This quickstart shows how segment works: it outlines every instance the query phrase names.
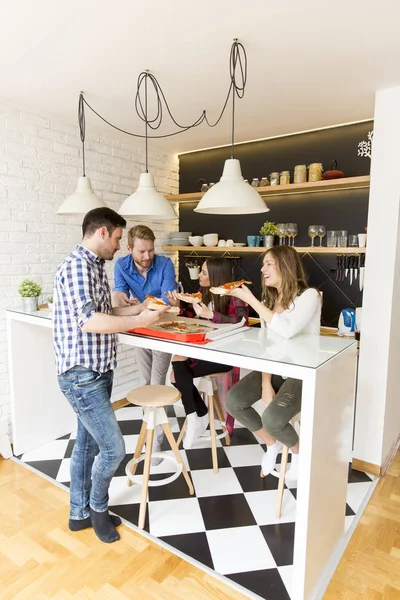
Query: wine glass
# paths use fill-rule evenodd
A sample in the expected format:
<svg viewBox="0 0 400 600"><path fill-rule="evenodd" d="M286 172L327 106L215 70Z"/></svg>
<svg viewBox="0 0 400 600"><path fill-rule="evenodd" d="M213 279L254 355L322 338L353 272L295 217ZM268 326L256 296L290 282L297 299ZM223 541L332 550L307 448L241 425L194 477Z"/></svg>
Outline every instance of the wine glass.
<svg viewBox="0 0 400 600"><path fill-rule="evenodd" d="M289 247L291 244L291 239L293 235L293 223L287 223L287 229L288 243Z"/></svg>
<svg viewBox="0 0 400 600"><path fill-rule="evenodd" d="M318 226L314 225L310 225L308 228L308 234L311 239L311 247L315 246L314 245L314 238L317 236L318 232Z"/></svg>
<svg viewBox="0 0 400 600"><path fill-rule="evenodd" d="M319 225L318 228L318 234L320 241L320 247L322 244L322 239L326 234L326 227L321 225Z"/></svg>
<svg viewBox="0 0 400 600"><path fill-rule="evenodd" d="M296 223L292 223L291 226L292 243L292 246L296 245L294 243L294 242L296 235L297 237L298 231L298 224Z"/></svg>
<svg viewBox="0 0 400 600"><path fill-rule="evenodd" d="M286 237L287 233L287 225L284 223L279 223L277 224L277 228L279 239L279 245L285 244L284 243L284 238Z"/></svg>

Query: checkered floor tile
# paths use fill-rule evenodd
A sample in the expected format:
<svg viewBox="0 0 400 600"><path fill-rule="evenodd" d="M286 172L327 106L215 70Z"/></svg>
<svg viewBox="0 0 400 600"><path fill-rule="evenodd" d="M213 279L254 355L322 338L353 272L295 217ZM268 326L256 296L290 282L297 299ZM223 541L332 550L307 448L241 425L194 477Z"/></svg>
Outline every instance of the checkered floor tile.
<svg viewBox="0 0 400 600"><path fill-rule="evenodd" d="M150 534L235 582L261 598L279 600L289 599L292 567L296 508L296 488L284 489L283 514L280 520L275 519L275 507L278 479L272 475L260 479L260 462L265 449L253 435L238 424L231 438L231 446L226 448L218 441L219 474L213 474L212 467L210 442L201 440L190 450L181 450L184 461L191 474L196 494L190 497L184 477L179 477L169 485L149 488L149 499L145 528ZM126 407L116 413L126 444L127 455L115 474L110 487L110 509L136 526L138 522L141 486L136 484L128 488L126 484L125 465L132 458L141 424L142 408ZM68 487L70 479L69 468L75 437L73 433L21 456L20 460ZM372 484L372 476L349 469L347 503L345 509L347 530ZM176 438L184 420L183 407L178 404L167 408L171 426ZM174 464L164 460L159 466L151 468L151 479L155 481L166 477L174 471ZM137 474L142 473L143 463L139 463ZM164 441L162 449L168 451L168 443Z"/></svg>

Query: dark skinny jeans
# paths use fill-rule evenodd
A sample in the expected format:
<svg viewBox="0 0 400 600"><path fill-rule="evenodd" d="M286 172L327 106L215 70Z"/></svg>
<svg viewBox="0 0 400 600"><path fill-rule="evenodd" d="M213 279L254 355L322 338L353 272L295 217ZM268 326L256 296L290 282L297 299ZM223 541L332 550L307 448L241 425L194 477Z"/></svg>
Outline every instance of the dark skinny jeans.
<svg viewBox="0 0 400 600"><path fill-rule="evenodd" d="M193 379L215 373L224 373L229 371L233 368L227 365L223 365L201 360L195 361L189 358L184 361L172 361L175 379L174 386L181 392L183 405L187 415L196 412L199 417L206 415L208 410L197 388L193 383Z"/></svg>

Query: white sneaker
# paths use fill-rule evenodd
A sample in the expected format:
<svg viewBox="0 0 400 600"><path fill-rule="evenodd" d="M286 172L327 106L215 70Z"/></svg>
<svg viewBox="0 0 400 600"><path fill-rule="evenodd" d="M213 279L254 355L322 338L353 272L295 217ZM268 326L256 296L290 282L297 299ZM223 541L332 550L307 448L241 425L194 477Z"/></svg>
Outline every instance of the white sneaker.
<svg viewBox="0 0 400 600"><path fill-rule="evenodd" d="M183 449L190 449L192 446L195 440L199 437L197 431L198 433L198 418L196 412L188 414L187 416L186 433L183 442Z"/></svg>
<svg viewBox="0 0 400 600"><path fill-rule="evenodd" d="M281 452L283 448L283 444L277 441L275 443L267 447L267 452L263 455L261 464L263 475L266 476L270 474L274 470L276 463L277 456Z"/></svg>
<svg viewBox="0 0 400 600"><path fill-rule="evenodd" d="M286 472L285 479L285 483L288 482L289 486L293 486L294 483L297 484L298 478L299 455L300 454L293 454L292 452L292 456L290 466L287 470Z"/></svg>
<svg viewBox="0 0 400 600"><path fill-rule="evenodd" d="M205 433L209 425L209 416L207 412L205 415L201 417L197 417L197 436L200 437Z"/></svg>

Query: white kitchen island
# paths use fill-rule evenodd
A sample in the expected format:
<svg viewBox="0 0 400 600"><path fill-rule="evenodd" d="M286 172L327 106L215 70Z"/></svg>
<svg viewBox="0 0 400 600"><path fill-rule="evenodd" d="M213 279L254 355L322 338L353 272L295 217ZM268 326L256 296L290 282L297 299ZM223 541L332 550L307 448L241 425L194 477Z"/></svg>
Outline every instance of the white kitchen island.
<svg viewBox="0 0 400 600"><path fill-rule="evenodd" d="M139 336L132 334L119 334L118 341L123 344L158 350L299 379L303 381L301 427L300 475L298 485L292 593L293 600L320 598L344 545L344 528L348 466L351 459L351 450L356 362L356 342L352 339L330 337L300 336L286 341L265 329L249 329L202 346ZM18 455L70 432L76 427L74 414L58 389L52 345L52 323L50 313L40 312L27 314L21 311L7 310L7 316L14 453Z"/></svg>

